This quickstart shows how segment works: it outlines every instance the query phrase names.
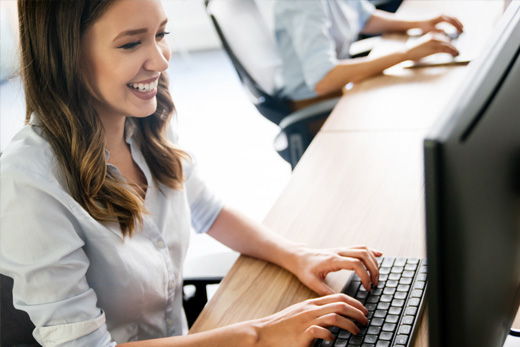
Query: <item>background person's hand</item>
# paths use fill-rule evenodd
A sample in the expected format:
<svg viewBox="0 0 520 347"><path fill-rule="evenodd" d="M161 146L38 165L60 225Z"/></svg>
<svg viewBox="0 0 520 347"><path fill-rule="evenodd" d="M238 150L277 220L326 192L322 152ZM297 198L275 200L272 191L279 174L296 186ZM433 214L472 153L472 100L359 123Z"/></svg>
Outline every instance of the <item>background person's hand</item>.
<svg viewBox="0 0 520 347"><path fill-rule="evenodd" d="M308 347L313 340L319 338L331 341L334 337L327 327L334 326L347 330L356 335L360 330L355 321L363 325L369 324L366 316L368 312L359 301L343 294L335 294L314 299L307 300L289 307L273 315L251 322L256 328L258 336L257 342L257 346L266 347L285 346Z"/></svg>
<svg viewBox="0 0 520 347"><path fill-rule="evenodd" d="M443 33L446 31L442 28L442 24L448 23L456 29L458 33L463 33L463 26L461 22L457 18L449 16L444 15L440 15L435 17L421 21L418 23L417 27L422 30L423 33L436 32Z"/></svg>
<svg viewBox="0 0 520 347"><path fill-rule="evenodd" d="M324 295L333 294L334 292L325 282L325 278L328 273L343 270L354 270L360 278L365 289L370 290L372 284L377 286L379 274L378 264L376 258L382 255L380 251L372 250L364 246L356 246L358 247L327 249L316 249L304 248L299 250L296 268L291 270L299 279L305 285L320 295Z"/></svg>
<svg viewBox="0 0 520 347"><path fill-rule="evenodd" d="M405 55L407 60L418 60L427 56L438 53L446 53L450 54L455 57L459 55L458 49L451 43L449 38L445 35L440 33L429 33L417 39L411 46L406 48Z"/></svg>

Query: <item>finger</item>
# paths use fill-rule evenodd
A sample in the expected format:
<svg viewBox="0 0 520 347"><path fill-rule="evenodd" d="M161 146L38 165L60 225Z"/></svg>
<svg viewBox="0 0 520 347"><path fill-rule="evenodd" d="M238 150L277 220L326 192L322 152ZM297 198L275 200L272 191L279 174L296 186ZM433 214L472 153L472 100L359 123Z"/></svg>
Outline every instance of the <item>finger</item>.
<svg viewBox="0 0 520 347"><path fill-rule="evenodd" d="M351 332L356 335L360 332L360 329L352 320L337 314L331 313L320 317L313 322L315 325L328 327L335 326L340 328Z"/></svg>
<svg viewBox="0 0 520 347"><path fill-rule="evenodd" d="M367 291L371 291L371 279L368 272L366 267L360 259L343 257L338 260L338 265L343 269L349 269L354 271L359 276L364 287Z"/></svg>
<svg viewBox="0 0 520 347"><path fill-rule="evenodd" d="M316 305L325 305L338 302L343 302L347 304L352 306L361 311L366 315L368 314L368 310L356 299L342 293L338 293L336 294L327 296L313 299L310 299L311 302Z"/></svg>
<svg viewBox="0 0 520 347"><path fill-rule="evenodd" d="M306 329L304 333L306 335L312 339L323 339L329 341L333 341L334 339L334 335L327 329L323 327L316 325L312 325Z"/></svg>
<svg viewBox="0 0 520 347"><path fill-rule="evenodd" d="M459 55L460 53L456 47L449 43L441 42L439 45L438 50L439 48L439 52L448 53L454 57Z"/></svg>
<svg viewBox="0 0 520 347"><path fill-rule="evenodd" d="M309 288L313 290L318 294L322 296L328 295L335 294L335 291L327 285L321 280L315 277L309 284Z"/></svg>
<svg viewBox="0 0 520 347"><path fill-rule="evenodd" d="M463 30L463 25L458 19L454 17L444 15L440 17L443 19L441 20L448 23L455 27L458 32L461 33Z"/></svg>
<svg viewBox="0 0 520 347"><path fill-rule="evenodd" d="M379 271L377 260L374 254L367 248L363 246L354 249L339 251L340 255L354 257L362 260L365 266L369 270L371 282L375 285L378 285Z"/></svg>

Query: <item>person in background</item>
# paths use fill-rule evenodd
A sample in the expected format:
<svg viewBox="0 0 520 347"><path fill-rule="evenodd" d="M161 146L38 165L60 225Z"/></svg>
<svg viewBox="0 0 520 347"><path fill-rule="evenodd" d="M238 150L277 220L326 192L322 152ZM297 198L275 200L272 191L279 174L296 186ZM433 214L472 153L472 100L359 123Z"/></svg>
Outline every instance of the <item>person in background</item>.
<svg viewBox="0 0 520 347"><path fill-rule="evenodd" d="M357 82L377 74L390 67L406 60L417 60L429 55L442 52L457 56L459 52L437 26L441 23L447 23L455 28L459 33L463 31L463 25L456 18L442 15L423 19L403 19L390 12L378 10L367 0L352 1L348 0L277 0L274 6L275 33L277 42L282 58L282 73L284 81L280 94L293 101L294 108L298 109L309 104L328 98L341 95L341 89L350 82ZM412 46L380 57L369 57L351 58L349 52L350 47L360 34L379 34L387 32L404 32L414 28L421 29L425 35Z"/></svg>
<svg viewBox="0 0 520 347"><path fill-rule="evenodd" d="M18 0L18 11L20 27L21 71L25 91L27 124L6 148L0 160L0 272L14 279L13 298L15 307L28 313L35 326L33 335L42 346L267 346L308 346L316 338L331 339L330 326L334 325L356 334L360 331L357 324L366 324L368 311L358 301L343 294L336 294L323 281L329 272L350 268L358 274L367 290L378 283L379 272L376 259L381 253L363 246L346 248L315 250L282 238L272 231L224 205L200 177L195 160L177 145L170 123L175 110L168 88L167 70L171 52L166 40L168 19L159 0ZM299 303L271 316L188 336L182 303L183 263L189 241L190 225L198 232L205 232L240 253L274 263L288 270L321 297Z"/></svg>

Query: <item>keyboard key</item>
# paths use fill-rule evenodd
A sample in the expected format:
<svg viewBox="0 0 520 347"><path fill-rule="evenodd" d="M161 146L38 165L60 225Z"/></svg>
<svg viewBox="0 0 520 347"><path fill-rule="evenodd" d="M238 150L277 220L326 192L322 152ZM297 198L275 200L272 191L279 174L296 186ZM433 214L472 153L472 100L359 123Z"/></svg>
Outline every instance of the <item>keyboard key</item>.
<svg viewBox="0 0 520 347"><path fill-rule="evenodd" d="M388 323L397 323L399 320L399 316L397 315L388 315L386 318L385 322Z"/></svg>
<svg viewBox="0 0 520 347"><path fill-rule="evenodd" d="M388 279L388 275L384 274L380 274L379 276L379 280L382 281L386 281Z"/></svg>
<svg viewBox="0 0 520 347"><path fill-rule="evenodd" d="M407 259L405 258L397 258L394 263L394 266L403 266L407 263Z"/></svg>
<svg viewBox="0 0 520 347"><path fill-rule="evenodd" d="M406 335L398 335L396 339L396 343L401 344L406 344L408 339L408 336Z"/></svg>
<svg viewBox="0 0 520 347"><path fill-rule="evenodd" d="M364 343L370 343L375 344L377 342L378 338L378 336L376 335L366 335L365 340L364 338Z"/></svg>
<svg viewBox="0 0 520 347"><path fill-rule="evenodd" d="M388 311L389 314L396 315L400 315L402 310L401 308L397 307L391 307Z"/></svg>
<svg viewBox="0 0 520 347"><path fill-rule="evenodd" d="M379 327L383 325L384 321L384 319L380 318L374 318L370 323L371 326Z"/></svg>
<svg viewBox="0 0 520 347"><path fill-rule="evenodd" d="M404 271L404 267L400 266L395 266L391 269L391 273L397 273L399 274L403 272Z"/></svg>
<svg viewBox="0 0 520 347"><path fill-rule="evenodd" d="M390 303L386 302L380 302L377 307L378 310L388 310L390 307Z"/></svg>
<svg viewBox="0 0 520 347"><path fill-rule="evenodd" d="M403 300L406 299L406 298L408 294L407 292L396 292L396 294L394 296L395 299L399 299Z"/></svg>
<svg viewBox="0 0 520 347"><path fill-rule="evenodd" d="M410 299L410 300L408 304L410 306L419 306L420 302L420 299L418 298L414 298Z"/></svg>
<svg viewBox="0 0 520 347"><path fill-rule="evenodd" d="M392 273L388 275L388 279L391 280L397 281L401 278L401 274L397 273Z"/></svg>
<svg viewBox="0 0 520 347"><path fill-rule="evenodd" d="M321 344L321 347L330 347L334 345L334 341L331 341L323 340Z"/></svg>
<svg viewBox="0 0 520 347"><path fill-rule="evenodd" d="M394 263L395 259L393 258L385 258L381 265L381 267L392 267Z"/></svg>
<svg viewBox="0 0 520 347"><path fill-rule="evenodd" d="M377 296L371 295L367 298L366 302L368 303L372 303L375 304L379 302L380 298L380 296Z"/></svg>
<svg viewBox="0 0 520 347"><path fill-rule="evenodd" d="M347 347L348 345L348 340L346 339L340 339L338 338L334 344L333 346L336 347Z"/></svg>
<svg viewBox="0 0 520 347"><path fill-rule="evenodd" d="M375 344L369 343L363 343L361 347L375 347Z"/></svg>
<svg viewBox="0 0 520 347"><path fill-rule="evenodd" d="M388 332L394 332L397 326L396 324L387 323L386 322L383 326L382 330Z"/></svg>
<svg viewBox="0 0 520 347"><path fill-rule="evenodd" d="M381 327L375 326L370 326L367 331L367 337L371 335L379 335L379 334L381 331ZM368 342L366 338L365 341L366 342ZM377 342L377 339L376 340Z"/></svg>
<svg viewBox="0 0 520 347"><path fill-rule="evenodd" d="M417 269L417 265L416 264L412 264L408 263L405 267L405 270L408 271L415 271Z"/></svg>
<svg viewBox="0 0 520 347"><path fill-rule="evenodd" d="M422 281L417 281L414 285L414 289L424 289L426 285L426 282Z"/></svg>
<svg viewBox="0 0 520 347"><path fill-rule="evenodd" d="M380 336L380 339L386 341L391 341L393 336L393 333L387 332L382 332Z"/></svg>
<svg viewBox="0 0 520 347"><path fill-rule="evenodd" d="M398 281L392 280L390 280L386 282L386 287L397 287L398 285Z"/></svg>
<svg viewBox="0 0 520 347"><path fill-rule="evenodd" d="M427 267L428 266L425 265L421 266L421 267L419 271L419 273L427 273Z"/></svg>
<svg viewBox="0 0 520 347"><path fill-rule="evenodd" d="M413 279L412 277L402 277L399 282L400 284L404 284L409 285L412 283Z"/></svg>
<svg viewBox="0 0 520 347"><path fill-rule="evenodd" d="M374 288L373 290L372 288L371 294L374 295L378 295L378 296L382 295L383 289L381 288Z"/></svg>
<svg viewBox="0 0 520 347"><path fill-rule="evenodd" d="M390 287L386 287L383 292L383 294L389 295L393 295L396 291L396 290L395 286L394 288Z"/></svg>
<svg viewBox="0 0 520 347"><path fill-rule="evenodd" d="M409 335L411 333L412 327L411 325L401 325L399 329L398 334L402 334Z"/></svg>
<svg viewBox="0 0 520 347"><path fill-rule="evenodd" d="M377 342L376 347L390 347L390 342L388 341L381 341L381 340Z"/></svg>
<svg viewBox="0 0 520 347"><path fill-rule="evenodd" d="M336 326L332 326L327 329L334 335L337 335L339 333L340 329L340 328Z"/></svg>
<svg viewBox="0 0 520 347"><path fill-rule="evenodd" d="M354 297L359 288L361 284L361 282L359 281L351 281L350 283L344 292L345 294L349 296Z"/></svg>
<svg viewBox="0 0 520 347"><path fill-rule="evenodd" d="M407 263L408 264L417 264L415 265L419 264L419 259L415 258L408 258Z"/></svg>
<svg viewBox="0 0 520 347"><path fill-rule="evenodd" d="M403 300L398 299L394 299L391 304L391 306L396 307L403 307L405 303L405 301Z"/></svg>
<svg viewBox="0 0 520 347"><path fill-rule="evenodd" d="M355 346L360 346L363 341L363 337L361 336L353 336L350 341L350 345Z"/></svg>
<svg viewBox="0 0 520 347"><path fill-rule="evenodd" d="M420 274L417 276L417 280L422 281L426 281L427 279L427 274Z"/></svg>
<svg viewBox="0 0 520 347"><path fill-rule="evenodd" d="M368 292L364 291L366 292L358 292L355 296L355 298L361 301L362 300L366 299L368 296Z"/></svg>
<svg viewBox="0 0 520 347"><path fill-rule="evenodd" d="M365 307L369 312L374 311L376 310L377 306L376 304L366 304Z"/></svg>
<svg viewBox="0 0 520 347"><path fill-rule="evenodd" d="M352 335L352 333L346 330L341 330L338 335L338 339L349 339Z"/></svg>
<svg viewBox="0 0 520 347"><path fill-rule="evenodd" d="M414 277L415 273L414 271L403 271L402 276L405 277Z"/></svg>
<svg viewBox="0 0 520 347"><path fill-rule="evenodd" d="M383 267L379 269L379 273L382 274L389 274L391 272L391 268L387 267Z"/></svg>
<svg viewBox="0 0 520 347"><path fill-rule="evenodd" d="M403 319L402 324L408 324L412 325L414 321L414 317L412 316L404 316Z"/></svg>
<svg viewBox="0 0 520 347"><path fill-rule="evenodd" d="M397 291L400 292L398 291L404 292L408 292L410 289L410 287L411 286L402 284L397 286Z"/></svg>
<svg viewBox="0 0 520 347"><path fill-rule="evenodd" d="M423 290L417 289L416 289L411 292L411 297L418 297L418 298L422 297L423 293Z"/></svg>
<svg viewBox="0 0 520 347"><path fill-rule="evenodd" d="M380 297L380 301L383 302L391 302L393 299L393 295L391 295L385 294Z"/></svg>
<svg viewBox="0 0 520 347"><path fill-rule="evenodd" d="M417 313L417 307L408 307L405 312L406 315L416 315Z"/></svg>
<svg viewBox="0 0 520 347"><path fill-rule="evenodd" d="M385 310L381 310L379 309L374 312L374 317L379 318L385 318L387 314L387 311Z"/></svg>

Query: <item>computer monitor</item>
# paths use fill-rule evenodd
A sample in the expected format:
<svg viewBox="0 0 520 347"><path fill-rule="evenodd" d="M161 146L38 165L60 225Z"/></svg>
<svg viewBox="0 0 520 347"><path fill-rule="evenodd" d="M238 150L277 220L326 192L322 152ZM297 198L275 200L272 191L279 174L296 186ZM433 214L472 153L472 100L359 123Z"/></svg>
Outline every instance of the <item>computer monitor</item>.
<svg viewBox="0 0 520 347"><path fill-rule="evenodd" d="M428 273L429 278L428 293L429 347L473 346L492 347L502 346L509 332L520 303L520 78L520 1L513 1L502 17L492 38L483 53L469 65L465 81L447 107L441 120L424 141L425 167L426 214Z"/></svg>

